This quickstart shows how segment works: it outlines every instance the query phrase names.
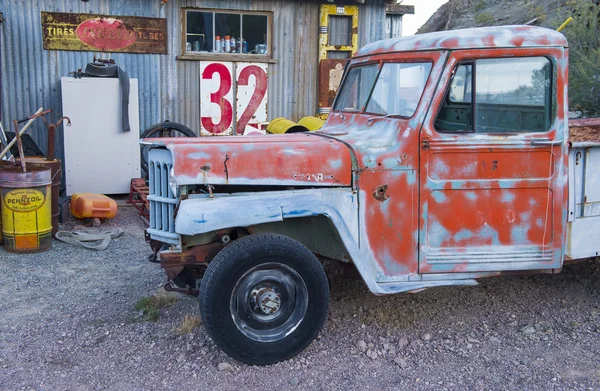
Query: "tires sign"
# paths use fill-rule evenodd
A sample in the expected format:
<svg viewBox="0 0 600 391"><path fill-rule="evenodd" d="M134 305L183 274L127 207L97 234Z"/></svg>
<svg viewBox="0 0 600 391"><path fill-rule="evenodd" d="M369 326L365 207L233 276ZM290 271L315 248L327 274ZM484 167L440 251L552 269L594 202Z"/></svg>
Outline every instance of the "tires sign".
<svg viewBox="0 0 600 391"><path fill-rule="evenodd" d="M267 116L268 65L260 63L205 62L204 62L200 62L200 119L202 135L222 135L243 134L246 126L250 123L266 122Z"/></svg>

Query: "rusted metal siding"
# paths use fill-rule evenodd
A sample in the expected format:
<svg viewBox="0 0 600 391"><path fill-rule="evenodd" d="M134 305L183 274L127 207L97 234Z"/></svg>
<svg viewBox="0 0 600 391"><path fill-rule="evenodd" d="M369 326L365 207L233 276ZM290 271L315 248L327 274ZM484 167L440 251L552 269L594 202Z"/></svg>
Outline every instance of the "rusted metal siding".
<svg viewBox="0 0 600 391"><path fill-rule="evenodd" d="M319 1L253 0L171 0L161 7L159 0L97 0L86 2L67 0L43 0L35 2L25 2L18 0L4 0L0 7L5 21L1 24L2 100L2 122L6 126L10 120L27 116L41 106L54 109L57 117L61 116L60 77L85 66L93 58L94 52L49 51L43 50L40 11L86 13L167 18L168 55L119 53L110 55L131 77L139 80L140 131L164 119L183 123L197 132L200 126L200 62L176 60L176 56L181 54L181 7L266 11L273 12L273 57L278 63L269 65L268 118L285 117L295 120L317 113L317 97ZM359 46L384 38L385 0L370 0L365 4L359 5ZM43 151L47 148L45 129L40 122L35 124L31 133ZM64 158L62 131L58 131L57 157ZM356 5L355 0L348 0L340 3Z"/></svg>

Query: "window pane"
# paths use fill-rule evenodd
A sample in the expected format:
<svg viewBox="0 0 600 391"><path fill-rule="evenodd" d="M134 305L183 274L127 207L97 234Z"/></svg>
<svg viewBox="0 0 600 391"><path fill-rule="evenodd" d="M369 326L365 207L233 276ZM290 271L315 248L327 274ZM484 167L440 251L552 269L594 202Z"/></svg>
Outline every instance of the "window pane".
<svg viewBox="0 0 600 391"><path fill-rule="evenodd" d="M453 131L472 132L472 64L462 64L457 67L451 82L450 87L445 97L438 115L435 122L436 129L442 131Z"/></svg>
<svg viewBox="0 0 600 391"><path fill-rule="evenodd" d="M427 81L431 68L431 63L385 63L383 66L372 94L366 109L366 112L385 115L396 115L406 117L412 116L416 110Z"/></svg>
<svg viewBox="0 0 600 391"><path fill-rule="evenodd" d="M378 70L378 65L370 65L351 68L338 96L335 103L334 110L353 111L362 111L375 80Z"/></svg>
<svg viewBox="0 0 600 391"><path fill-rule="evenodd" d="M330 15L329 18L329 40L328 45L333 46L337 46L341 45L346 46L350 46L351 42L352 16L348 16Z"/></svg>
<svg viewBox="0 0 600 391"><path fill-rule="evenodd" d="M267 45L268 39L267 33L268 21L268 17L265 15L243 15L243 38L247 43L247 48L248 52L260 54L269 54Z"/></svg>
<svg viewBox="0 0 600 391"><path fill-rule="evenodd" d="M471 103L472 97L472 65L460 65L457 70L452 80L449 95L449 100L454 103Z"/></svg>
<svg viewBox="0 0 600 391"><path fill-rule="evenodd" d="M187 27L186 36L186 52L195 51L213 51L213 12L207 12L187 11L186 15L186 29Z"/></svg>
<svg viewBox="0 0 600 391"><path fill-rule="evenodd" d="M547 130L550 124L551 102L551 65L548 59L543 57L527 58L484 59L476 61L476 105L475 109L476 117L475 126L478 133L542 132Z"/></svg>
<svg viewBox="0 0 600 391"><path fill-rule="evenodd" d="M232 53L237 52L239 45L238 47L237 43L241 34L241 15L237 14L215 13L215 35L220 37L222 49L221 52ZM236 41L232 47L232 37ZM225 41L229 39L229 44Z"/></svg>

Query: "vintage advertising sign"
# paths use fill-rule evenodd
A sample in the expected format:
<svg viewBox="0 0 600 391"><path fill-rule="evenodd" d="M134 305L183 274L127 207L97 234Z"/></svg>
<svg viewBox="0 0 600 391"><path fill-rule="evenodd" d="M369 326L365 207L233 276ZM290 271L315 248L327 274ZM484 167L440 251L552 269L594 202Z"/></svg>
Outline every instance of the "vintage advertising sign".
<svg viewBox="0 0 600 391"><path fill-rule="evenodd" d="M110 52L147 53L167 54L167 24L165 18L157 18L122 16L115 17L103 15L45 12L41 13L44 50L53 50L93 51Z"/></svg>
<svg viewBox="0 0 600 391"><path fill-rule="evenodd" d="M37 210L44 204L45 198L45 194L38 190L34 189L18 189L7 192L4 197L5 207L16 212L29 212Z"/></svg>
<svg viewBox="0 0 600 391"><path fill-rule="evenodd" d="M220 135L243 134L247 125L266 122L267 116L268 68L267 64L260 63L206 62L202 61L200 65L200 99L201 135L205 136Z"/></svg>

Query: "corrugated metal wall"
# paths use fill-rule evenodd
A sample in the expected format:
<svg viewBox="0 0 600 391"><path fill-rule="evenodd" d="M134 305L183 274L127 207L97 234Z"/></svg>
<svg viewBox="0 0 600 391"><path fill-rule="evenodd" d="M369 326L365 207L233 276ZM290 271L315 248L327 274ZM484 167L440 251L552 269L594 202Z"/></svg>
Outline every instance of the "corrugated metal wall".
<svg viewBox="0 0 600 391"><path fill-rule="evenodd" d="M61 12L92 13L112 15L162 17L167 18L169 41L169 55L114 54L110 56L133 77L139 79L140 113L140 127L142 131L154 123L167 119L185 124L197 132L199 127L199 62L175 59L181 52L181 7L273 11L273 55L278 64L269 64L269 118L284 116L296 120L303 116L316 113L317 92L319 1L261 0L171 0L161 7L159 0L95 0L84 3L78 0L40 0L36 2L17 0L3 0L0 6L5 22L1 24L2 124L6 127L12 119L25 117L41 106L55 110L55 118L61 117L60 78L83 66L94 57L94 52L45 51L42 46L40 11ZM368 0L366 4L359 5L359 46L384 37L385 0ZM46 149L45 128L40 120L30 132L42 150ZM57 146L58 157L63 158L62 133L60 131ZM357 4L354 0L340 3Z"/></svg>

